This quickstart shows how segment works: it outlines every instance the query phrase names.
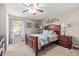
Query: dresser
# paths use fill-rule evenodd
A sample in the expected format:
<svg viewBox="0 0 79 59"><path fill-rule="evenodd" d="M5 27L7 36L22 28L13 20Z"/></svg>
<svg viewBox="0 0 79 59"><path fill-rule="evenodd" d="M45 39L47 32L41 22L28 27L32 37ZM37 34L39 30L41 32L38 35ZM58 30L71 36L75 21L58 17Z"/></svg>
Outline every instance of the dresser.
<svg viewBox="0 0 79 59"><path fill-rule="evenodd" d="M58 42L58 44L62 46L70 49L72 46L72 37L68 36L63 36L65 35L61 36L60 37L60 38Z"/></svg>
<svg viewBox="0 0 79 59"><path fill-rule="evenodd" d="M0 55L1 57L6 50L6 44L5 37L4 36L0 36Z"/></svg>

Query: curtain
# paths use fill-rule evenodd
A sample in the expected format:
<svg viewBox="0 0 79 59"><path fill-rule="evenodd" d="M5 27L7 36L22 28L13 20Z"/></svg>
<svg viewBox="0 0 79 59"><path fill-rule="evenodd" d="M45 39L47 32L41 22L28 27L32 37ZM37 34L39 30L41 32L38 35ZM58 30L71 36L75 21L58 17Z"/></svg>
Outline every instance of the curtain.
<svg viewBox="0 0 79 59"><path fill-rule="evenodd" d="M9 44L12 44L14 41L14 35L13 30L13 26L12 22L13 22L11 18L9 18Z"/></svg>

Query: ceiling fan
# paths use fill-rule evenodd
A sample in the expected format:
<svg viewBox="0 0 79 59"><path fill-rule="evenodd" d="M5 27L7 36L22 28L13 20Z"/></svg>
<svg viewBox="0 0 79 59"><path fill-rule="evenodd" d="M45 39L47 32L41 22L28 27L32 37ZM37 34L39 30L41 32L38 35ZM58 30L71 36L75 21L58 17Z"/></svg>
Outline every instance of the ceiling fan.
<svg viewBox="0 0 79 59"><path fill-rule="evenodd" d="M40 8L40 4L38 3L34 4L23 4L26 8L26 10L22 11L23 13L28 11L32 13L34 15L36 15L36 12L42 12L40 13L44 12L44 10Z"/></svg>

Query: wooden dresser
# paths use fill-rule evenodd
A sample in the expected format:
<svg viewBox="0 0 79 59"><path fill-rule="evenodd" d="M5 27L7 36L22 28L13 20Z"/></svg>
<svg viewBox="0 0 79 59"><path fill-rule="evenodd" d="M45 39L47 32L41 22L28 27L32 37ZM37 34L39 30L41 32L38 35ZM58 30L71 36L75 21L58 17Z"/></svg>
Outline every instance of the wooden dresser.
<svg viewBox="0 0 79 59"><path fill-rule="evenodd" d="M60 36L60 38L58 42L58 44L62 46L70 49L72 46L72 37L66 36Z"/></svg>
<svg viewBox="0 0 79 59"><path fill-rule="evenodd" d="M6 50L6 46L5 37L4 36L0 36L0 55L1 57Z"/></svg>

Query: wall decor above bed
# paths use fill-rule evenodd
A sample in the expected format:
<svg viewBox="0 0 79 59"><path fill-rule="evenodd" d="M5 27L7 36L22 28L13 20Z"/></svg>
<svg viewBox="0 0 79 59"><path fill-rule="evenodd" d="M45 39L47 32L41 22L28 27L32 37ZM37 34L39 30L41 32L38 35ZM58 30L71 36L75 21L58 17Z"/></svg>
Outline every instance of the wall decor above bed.
<svg viewBox="0 0 79 59"><path fill-rule="evenodd" d="M39 28L40 27L38 23L35 23L34 26L35 28Z"/></svg>
<svg viewBox="0 0 79 59"><path fill-rule="evenodd" d="M26 24L27 29L28 28L32 28L32 23L28 22Z"/></svg>
<svg viewBox="0 0 79 59"><path fill-rule="evenodd" d="M45 22L47 23L58 22L59 22L59 19L57 18L50 18Z"/></svg>

